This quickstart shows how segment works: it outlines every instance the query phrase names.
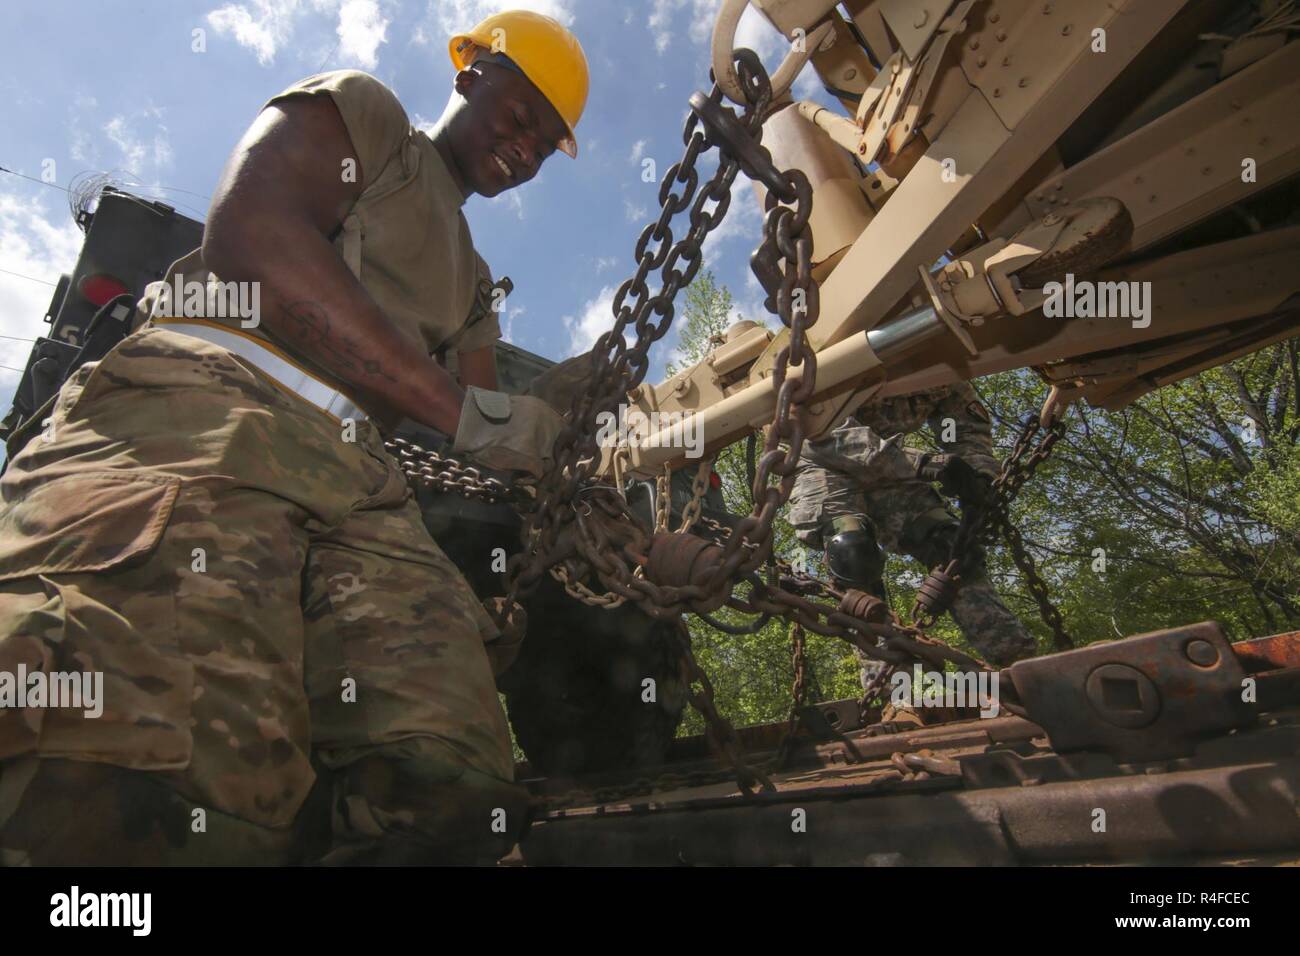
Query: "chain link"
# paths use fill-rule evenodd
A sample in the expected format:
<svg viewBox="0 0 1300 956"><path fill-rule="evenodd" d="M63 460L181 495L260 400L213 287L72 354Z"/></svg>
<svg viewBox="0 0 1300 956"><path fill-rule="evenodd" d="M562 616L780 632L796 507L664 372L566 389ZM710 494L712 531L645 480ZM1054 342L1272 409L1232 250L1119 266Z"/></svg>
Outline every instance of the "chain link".
<svg viewBox="0 0 1300 956"><path fill-rule="evenodd" d="M767 773L781 766L791 746L807 691L806 632L840 637L886 665L878 678L881 688L893 670L919 660L941 668L947 661L969 670L988 670L986 664L925 635L934 615L918 616L910 627L891 612L887 621L869 621L845 612L842 592L775 557L772 525L792 490L804 440L803 409L816 388L817 357L807 334L820 315L819 287L812 277L811 184L800 170L777 171L760 139L773 93L760 61L750 50L738 50L734 58L748 105L740 117L724 106L716 84L708 97L696 93L683 133L684 156L667 171L659 191L660 215L642 231L635 247L636 271L618 290L613 301L613 326L595 343L588 386L576 398L553 450L552 465L535 486L505 483L399 438L387 443L409 480L423 487L513 505L522 512L522 549L507 562L507 596L492 609L505 629L508 609L533 592L548 571L577 599L593 606L616 607L631 600L652 617L672 623L679 670L690 704L702 715L710 748L730 767L743 792L774 789ZM603 465L597 423L642 382L649 367L648 349L670 330L677 294L692 282L703 263L703 242L727 214L733 181L741 170L769 186L762 241L752 260L768 296L767 303L789 332L788 344L777 353L771 374L777 400L751 478L752 511L729 529L701 514L713 464L701 462L678 536L699 526L714 547L704 575L671 585L655 582L645 571L655 541L670 531L671 483L660 476L653 535L615 488L592 481ZM790 621L794 683L786 735L776 757L760 769L747 764L734 728L718 711L711 682L695 659L683 613L705 614L723 605L764 622L774 615ZM1056 425L1031 452L1032 429L1026 430L993 486L989 506L959 532L954 559L967 553L986 530L1010 528L1006 507L1060 435ZM698 160L713 148L719 152L716 172L701 186ZM689 210L689 229L675 243L671 221ZM584 583L594 577L606 589L603 594ZM651 293L650 275L658 274L659 291ZM770 567L766 582L757 571ZM748 582L747 596L735 587Z"/></svg>
<svg viewBox="0 0 1300 956"><path fill-rule="evenodd" d="M912 609L912 619L921 628L930 628L950 603L960 585L962 568L975 556L980 542L989 542L997 536L1005 537L1014 562L1020 570L1045 622L1052 630L1055 647L1062 650L1074 647L1059 611L1052 603L1048 589L1010 516L1011 505L1023 486L1050 455L1065 431L1064 417L1057 417L1044 429L1038 416L1027 419L988 494L978 506L965 511L946 566L932 571Z"/></svg>
<svg viewBox="0 0 1300 956"><path fill-rule="evenodd" d="M784 766L793 745L800 720L801 712L806 705L808 679L807 675L808 667L805 629L796 621L790 627L791 657L793 676L791 695L791 706L784 735L778 749L774 763L777 768Z"/></svg>
<svg viewBox="0 0 1300 956"><path fill-rule="evenodd" d="M1054 648L1067 651L1075 646L1065 627L1063 617L1051 599L1047 584L1038 572L1034 559L1025 546L1023 535L1010 518L1010 501L1041 463L1047 459L1065 431L1064 417L1054 419L1045 431L1042 439L1025 460L1024 466L1012 478L1005 467L999 477L999 481L1006 475L1009 492L996 498L987 521L987 534L1001 536L1006 542L1013 561L1024 577L1025 583L1036 603L1042 619L1052 631ZM1037 419L1030 419L1016 449L1023 454L1029 440L1042 427Z"/></svg>
<svg viewBox="0 0 1300 956"><path fill-rule="evenodd" d="M483 475L478 469L464 464L401 438L393 438L385 441L386 450L392 455L412 486L443 493L453 493L469 499L478 499L491 503L504 502L517 504L528 500L529 493L525 485L509 485L495 478Z"/></svg>
<svg viewBox="0 0 1300 956"><path fill-rule="evenodd" d="M700 461L693 483L691 499L683 509L682 516L682 523L679 529L679 533L687 533L701 516L704 500L711 486L713 463L713 458L705 458Z"/></svg>

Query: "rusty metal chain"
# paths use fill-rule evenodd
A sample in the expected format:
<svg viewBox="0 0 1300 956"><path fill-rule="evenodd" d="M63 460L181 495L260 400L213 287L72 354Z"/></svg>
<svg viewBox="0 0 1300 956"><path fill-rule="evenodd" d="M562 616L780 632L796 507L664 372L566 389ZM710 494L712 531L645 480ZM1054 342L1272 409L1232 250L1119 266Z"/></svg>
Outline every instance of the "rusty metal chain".
<svg viewBox="0 0 1300 956"><path fill-rule="evenodd" d="M453 493L469 499L479 499L490 503L503 502L517 504L527 501L529 496L525 486L508 484L490 476L485 476L477 469L401 438L393 438L385 441L385 448L392 455L412 486L419 487L441 493Z"/></svg>
<svg viewBox="0 0 1300 956"><path fill-rule="evenodd" d="M816 358L805 333L819 315L818 288L811 276L811 186L802 171L777 172L761 142L763 120L771 104L770 82L757 55L743 49L734 56L748 104L740 118L723 105L717 85L708 97L696 93L683 135L685 154L666 174L660 192L661 216L643 231L636 245L637 273L620 287L613 302L614 325L593 348L591 378L555 445L552 468L541 478L534 506L525 514L524 549L507 566L508 592L503 606L512 606L533 589L544 571L576 550L611 595L633 599L652 616L673 622L687 637L678 644L691 704L703 715L713 747L735 768L742 790L772 786L761 773L745 768L734 731L716 710L710 682L695 663L681 614L687 609L708 612L728 599L735 581L757 568L770 552L773 521L790 494L803 438L801 410L815 386ZM677 580L665 586L633 570L654 563L653 546L668 535L662 529L653 542L635 531L611 542L611 524L637 521L630 511L595 493L586 504L589 521L571 504L602 463L596 425L600 414L614 411L647 372L649 347L666 334L674 316L674 298L692 282L702 263L704 239L723 219L731 202L731 186L741 169L770 188L763 249L770 260L779 253L787 264L780 289L775 292L776 311L790 331L790 343L776 358L773 381L778 393L773 422L754 483L756 506L711 562L707 581ZM699 156L716 146L719 154L715 175L697 193ZM672 536L668 566L673 568L680 541L698 558L700 539L683 534ZM690 230L674 246L670 222L690 205ZM647 280L653 270L660 273L661 290L652 296ZM686 531L698 516L698 502L694 514L687 513ZM630 346L623 334L630 326L636 333ZM787 376L790 368L802 369L799 381ZM784 455L778 446L784 441L792 449Z"/></svg>
<svg viewBox="0 0 1300 956"><path fill-rule="evenodd" d="M1038 416L1028 418L984 500L977 506L963 511L962 520L946 566L933 569L920 587L911 614L917 626L928 630L951 604L960 587L963 567L974 555L981 542L988 542L998 535L1006 537L1013 560L1021 571L1045 621L1052 630L1057 648L1066 649L1074 645L1065 631L1062 617L1051 601L1047 588L1010 517L1011 506L1022 487L1049 456L1065 430L1064 417L1057 417L1045 429Z"/></svg>
<svg viewBox="0 0 1300 956"><path fill-rule="evenodd" d="M791 621L798 636L793 730L806 683L804 631L843 638L890 669L921 660L940 667L946 662L977 670L988 666L925 635L923 627L905 625L894 615L868 620L845 595L773 558L773 523L792 490L804 439L803 408L815 391L817 358L807 334L819 316L818 286L812 277L811 186L801 170L778 171L761 145L762 123L771 105L771 86L757 56L741 49L734 56L748 104L740 117L724 105L716 84L710 96L695 94L683 134L684 157L667 171L659 192L661 215L641 233L636 246L637 271L614 295L612 328L596 341L587 388L577 398L554 447L553 463L534 488L523 492L413 445L390 444L408 476L432 488L517 504L523 514L523 548L507 565L507 596L494 604L502 629L509 627L507 611L533 591L548 570L578 599L611 607L630 599L652 617L673 623L678 640L679 665L690 703L702 714L711 747L732 767L743 791L772 787L763 770L746 766L735 731L716 709L711 682L695 660L682 616L686 611L704 615L724 605L764 621L774 615ZM763 241L752 258L768 303L790 333L771 370L776 404L751 481L752 512L712 541L686 532L705 521L699 513L703 467L698 474L682 528L673 534L659 515L657 534L644 526L615 488L591 481L604 464L597 438L600 415L614 412L647 373L649 348L666 334L673 320L675 295L691 283L703 263L702 243L727 213L733 181L741 170L768 187ZM1050 447L1039 458L1030 453L1023 477L1018 467L1026 451L1019 449L994 485L1007 502ZM698 160L715 147L719 155L715 174L701 187ZM689 207L690 229L675 244L670 222ZM593 576L608 592L602 595L581 582ZM776 568L765 583L756 572L767 562ZM652 294L648 280L658 273L660 290ZM809 599L830 597L839 605L826 606ZM750 583L748 596L735 593L740 582Z"/></svg>
<svg viewBox="0 0 1300 956"><path fill-rule="evenodd" d="M683 509L682 514L682 523L679 529L680 533L687 533L701 516L704 500L710 488L714 461L710 456L701 460L693 481L691 498Z"/></svg>
<svg viewBox="0 0 1300 956"><path fill-rule="evenodd" d="M671 507L671 480L672 472L666 464L663 470L656 478L655 482L654 523L653 527L656 534L670 531Z"/></svg>
<svg viewBox="0 0 1300 956"><path fill-rule="evenodd" d="M891 681L896 669L887 665L880 668L867 684L859 701L859 711L864 721L867 714L871 707L871 702L883 695L885 689Z"/></svg>
<svg viewBox="0 0 1300 956"><path fill-rule="evenodd" d="M739 739L732 725L717 710L711 682L694 657L689 629L684 622L678 621L674 630L678 644L680 674L690 703L700 714L705 724L705 737L711 748L733 771L740 789L747 794L752 794L755 790L774 791L775 787L763 770L749 766L746 762Z"/></svg>
<svg viewBox="0 0 1300 956"><path fill-rule="evenodd" d="M791 705L784 734L773 762L776 769L784 766L794 743L802 710L806 706L808 662L805 631L797 622L792 624L790 629L791 657L793 676L791 692Z"/></svg>
<svg viewBox="0 0 1300 956"><path fill-rule="evenodd" d="M774 562L779 574L778 584L771 585L749 578L760 593L757 602L734 596L726 605L745 614L767 612L799 623L808 630L824 636L838 637L863 650L868 657L894 667L904 666L918 660L941 668L946 661L975 670L992 670L985 663L926 635L922 626L904 624L897 615L882 606L882 619L866 619L846 611L855 593L837 589L832 583L796 569L783 559L776 558ZM700 525L719 540L725 540L732 531L708 516L703 516ZM831 607L814 603L817 599L835 602ZM876 646L876 638L883 638L883 646Z"/></svg>
<svg viewBox="0 0 1300 956"><path fill-rule="evenodd" d="M1001 536L1006 542L1011 559L1024 577L1024 582L1039 609L1039 615L1052 631L1052 644L1059 650L1069 650L1074 647L1060 610L1053 602L1047 583L1039 573L1034 557L1024 545L1024 537L1011 518L1010 511L1011 500L1040 464L1050 456L1053 448L1065 433L1065 418L1056 418L1045 430L1043 438L1028 457L1015 477L1009 496L998 498L989 514L985 527L989 536ZM1021 439L1036 433L1035 425L1041 429L1038 419L1031 419ZM1021 449L1022 442L1017 442L1017 449ZM1022 444L1027 447L1027 440Z"/></svg>
<svg viewBox="0 0 1300 956"><path fill-rule="evenodd" d="M602 454L597 441L599 415L614 412L632 388L641 383L649 367L649 347L667 333L674 315L674 300L679 291L691 283L703 263L703 240L719 225L730 204L732 184L742 167L739 159L723 150L714 176L700 189L697 162L705 151L719 145L715 129L702 123L700 110L694 107L684 126L684 156L666 172L659 193L661 210L657 221L643 229L635 248L638 270L618 289L613 302L614 324L594 345L589 386L577 396L566 426L556 441L552 466L540 481L534 505L525 516L524 550L508 564L509 598L513 602L533 591L545 570L555 563L563 532L575 520L571 503L600 466ZM736 55L747 89L755 93L755 101L738 123L745 135L761 136L761 122L770 103L770 88L757 56L742 50ZM624 578L617 586L604 582L610 590L626 597L645 598L647 591L634 589L622 561L597 561L593 564L611 576ZM689 207L690 229L675 245L670 222ZM722 95L716 86L705 103L720 109ZM660 291L652 294L647 280L653 272L660 274ZM636 338L630 346L624 337L630 327Z"/></svg>

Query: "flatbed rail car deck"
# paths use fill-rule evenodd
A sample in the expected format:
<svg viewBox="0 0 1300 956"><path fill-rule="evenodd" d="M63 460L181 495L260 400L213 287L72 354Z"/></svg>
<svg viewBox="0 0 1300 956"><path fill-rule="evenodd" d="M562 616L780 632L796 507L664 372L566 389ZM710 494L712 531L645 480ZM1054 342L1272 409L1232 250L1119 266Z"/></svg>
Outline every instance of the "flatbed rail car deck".
<svg viewBox="0 0 1300 956"><path fill-rule="evenodd" d="M1229 645L1215 624L1201 624L1095 645L1014 665L1003 672L1031 713L1041 711L1048 728L1016 715L949 721L926 726L874 725L798 736L781 771L770 775L776 791L743 796L718 763L698 754L635 777L607 775L568 781L528 780L536 796L548 803L522 844L522 859L529 865L1012 865L1068 863L1229 862L1300 863L1300 631ZM772 758L782 726L770 725L743 731L754 766ZM828 725L838 722L853 701L821 705ZM677 753L700 749L698 739L680 740Z"/></svg>

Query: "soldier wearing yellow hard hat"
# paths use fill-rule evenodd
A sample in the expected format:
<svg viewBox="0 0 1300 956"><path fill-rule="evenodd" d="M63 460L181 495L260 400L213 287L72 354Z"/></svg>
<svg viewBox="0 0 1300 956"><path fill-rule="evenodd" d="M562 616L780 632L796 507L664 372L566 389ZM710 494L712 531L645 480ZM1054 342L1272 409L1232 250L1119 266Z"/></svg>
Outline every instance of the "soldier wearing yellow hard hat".
<svg viewBox="0 0 1300 956"><path fill-rule="evenodd" d="M0 720L0 849L6 860L38 864L491 862L507 852L527 821L527 795L514 784L510 737L494 684L497 628L460 573L430 537L401 471L385 450L381 430L403 417L453 436L453 451L490 467L541 473L563 420L540 399L499 393L494 358L499 304L461 208L470 194L492 196L529 181L557 148L576 156L576 129L588 92L587 64L577 40L561 24L533 13L507 11L452 39L455 88L433 132L417 131L395 93L365 72L336 71L307 78L270 99L234 149L214 195L201 246L141 301L139 328L99 362L74 373L49 411L48 440L32 441L13 458L0 484L0 671L77 661L104 677L102 722L65 708ZM234 316L163 292L195 283L256 285L259 314ZM189 825L201 809L207 825L200 833Z"/></svg>
<svg viewBox="0 0 1300 956"><path fill-rule="evenodd" d="M512 66L528 78L554 109L567 129L567 135L556 145L570 156L577 157L576 128L585 106L589 88L589 73L584 53L576 38L562 26L549 17L525 11L512 11L490 16L469 32L453 37L450 44L451 59L458 69L465 69L482 57Z"/></svg>

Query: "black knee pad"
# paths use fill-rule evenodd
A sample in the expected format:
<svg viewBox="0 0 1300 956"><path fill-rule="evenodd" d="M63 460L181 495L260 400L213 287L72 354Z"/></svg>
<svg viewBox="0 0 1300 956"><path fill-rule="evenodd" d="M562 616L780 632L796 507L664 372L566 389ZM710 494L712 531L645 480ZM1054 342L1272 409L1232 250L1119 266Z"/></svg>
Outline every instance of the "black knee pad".
<svg viewBox="0 0 1300 956"><path fill-rule="evenodd" d="M842 530L827 540L826 557L828 569L837 583L881 596L885 558L872 532L863 528Z"/></svg>

